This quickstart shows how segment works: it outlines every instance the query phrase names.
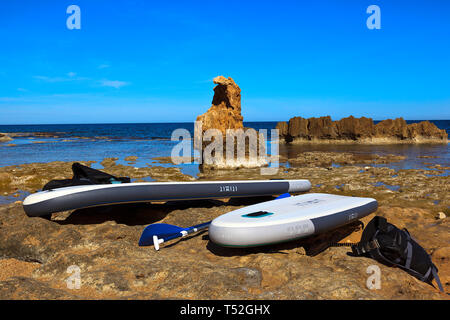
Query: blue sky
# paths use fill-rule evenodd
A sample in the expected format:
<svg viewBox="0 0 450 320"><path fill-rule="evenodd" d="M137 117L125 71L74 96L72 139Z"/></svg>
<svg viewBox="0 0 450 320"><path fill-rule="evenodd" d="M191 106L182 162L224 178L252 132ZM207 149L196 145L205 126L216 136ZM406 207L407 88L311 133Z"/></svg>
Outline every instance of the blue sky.
<svg viewBox="0 0 450 320"><path fill-rule="evenodd" d="M381 1L377 0L315 1L197 1L193 0L173 1L46 1L0 1L0 124L135 122L173 122L192 121L211 106L214 85L211 80L218 75L231 76L242 89L242 111L245 121L271 121L286 120L294 116L308 117L329 115L334 119L350 116L366 116L378 120L401 116L407 119L450 119L450 1ZM66 26L67 6L77 4L81 10L81 30L69 30ZM373 3L381 8L381 30L368 30L366 8Z"/></svg>

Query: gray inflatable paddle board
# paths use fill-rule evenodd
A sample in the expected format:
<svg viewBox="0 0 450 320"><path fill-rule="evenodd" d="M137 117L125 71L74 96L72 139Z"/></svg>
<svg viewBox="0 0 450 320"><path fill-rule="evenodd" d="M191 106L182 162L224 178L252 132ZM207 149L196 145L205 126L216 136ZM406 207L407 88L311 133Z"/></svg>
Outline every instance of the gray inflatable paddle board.
<svg viewBox="0 0 450 320"><path fill-rule="evenodd" d="M229 212L214 219L209 226L209 237L213 242L222 246L235 247L248 247L279 243L322 233L357 220L377 210L378 205L376 200L371 198L351 197L328 194L312 193L264 202Z"/></svg>
<svg viewBox="0 0 450 320"><path fill-rule="evenodd" d="M23 202L23 208L28 216L43 216L58 212L105 205L142 202L220 198L276 195L288 192L306 192L310 190L312 184L307 180L250 180L246 181L212 181L190 182L162 182L134 183L87 185L66 187L43 191L32 194L25 198Z"/></svg>

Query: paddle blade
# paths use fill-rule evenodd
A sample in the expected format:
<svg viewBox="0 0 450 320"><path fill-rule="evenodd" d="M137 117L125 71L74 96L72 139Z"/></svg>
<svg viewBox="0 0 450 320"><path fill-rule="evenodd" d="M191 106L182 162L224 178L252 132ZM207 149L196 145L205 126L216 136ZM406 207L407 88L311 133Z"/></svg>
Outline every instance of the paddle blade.
<svg viewBox="0 0 450 320"><path fill-rule="evenodd" d="M275 200L280 199L286 198L292 196L288 193L285 193L281 195L276 198Z"/></svg>
<svg viewBox="0 0 450 320"><path fill-rule="evenodd" d="M179 233L185 229L183 228L169 224L165 224L159 223L161 224L152 224L146 227L143 232L140 238L139 242L139 246L148 246L153 245L153 236L157 236L158 238L162 238L169 235Z"/></svg>

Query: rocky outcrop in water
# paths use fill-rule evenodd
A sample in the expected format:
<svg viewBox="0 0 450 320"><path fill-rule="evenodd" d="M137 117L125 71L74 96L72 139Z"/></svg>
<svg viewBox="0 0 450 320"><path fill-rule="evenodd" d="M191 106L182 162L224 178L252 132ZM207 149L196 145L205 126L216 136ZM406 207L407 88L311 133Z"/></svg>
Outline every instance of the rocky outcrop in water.
<svg viewBox="0 0 450 320"><path fill-rule="evenodd" d="M266 160L261 157L258 157L259 153L258 143L264 141L253 128L244 128L243 121L243 117L241 113L241 90L231 77L227 78L219 76L212 81L217 85L214 89L214 95L210 109L205 113L197 117L195 128L195 145L197 150L201 151L202 157L202 170L218 168L257 167L266 164ZM247 140L245 143L243 153L239 155L238 148L238 141L243 135L247 135ZM227 143L228 136L234 135L233 139L234 143ZM216 141L220 146L220 148L216 148L211 152L213 144ZM222 141L217 141L217 134L221 135ZM232 153L233 157L227 157L227 152ZM255 138L252 145L249 136ZM208 133L213 134L212 138ZM251 152L251 147L255 154Z"/></svg>
<svg viewBox="0 0 450 320"><path fill-rule="evenodd" d="M0 142L3 142L12 140L12 139L8 134L4 133L0 133Z"/></svg>
<svg viewBox="0 0 450 320"><path fill-rule="evenodd" d="M325 117L307 119L300 117L291 118L288 123L284 122L277 123L277 128L280 132L281 140L287 142L341 142L346 143L350 142L373 143L447 143L448 136L445 130L437 128L434 124L428 121L424 121L417 123L409 124L402 118L384 120L374 125L373 119L364 117L356 118L352 116L335 121L333 121L329 115Z"/></svg>

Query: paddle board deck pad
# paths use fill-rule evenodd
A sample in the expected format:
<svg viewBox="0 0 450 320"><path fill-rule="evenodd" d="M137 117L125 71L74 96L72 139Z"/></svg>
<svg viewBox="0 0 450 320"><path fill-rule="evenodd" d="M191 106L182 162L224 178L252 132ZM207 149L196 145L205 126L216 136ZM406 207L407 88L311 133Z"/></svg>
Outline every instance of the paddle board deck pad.
<svg viewBox="0 0 450 320"><path fill-rule="evenodd" d="M312 184L307 180L250 180L246 181L213 181L191 182L159 182L137 183L106 184L74 186L48 190L29 195L23 202L23 208L28 216L43 216L58 212L98 206L115 204L160 201L227 198L236 197L246 197L276 195L288 192L306 192L310 190Z"/></svg>
<svg viewBox="0 0 450 320"><path fill-rule="evenodd" d="M371 198L351 197L328 194L313 193L268 201L238 209L220 216L213 220L209 227L209 237L213 242L222 246L233 247L248 247L265 245L283 242L301 238L316 234L322 233L352 222L365 216L377 210L378 205L376 200Z"/></svg>

